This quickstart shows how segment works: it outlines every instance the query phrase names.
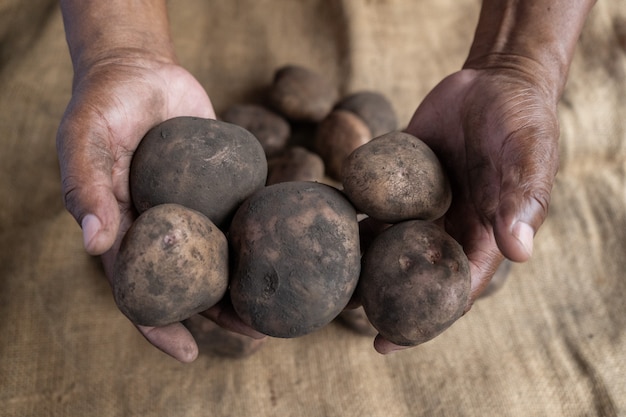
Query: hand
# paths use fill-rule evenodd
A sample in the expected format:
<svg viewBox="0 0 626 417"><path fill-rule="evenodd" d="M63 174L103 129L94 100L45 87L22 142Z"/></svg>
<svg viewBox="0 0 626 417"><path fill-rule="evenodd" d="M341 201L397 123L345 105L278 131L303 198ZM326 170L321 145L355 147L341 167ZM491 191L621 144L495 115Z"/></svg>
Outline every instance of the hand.
<svg viewBox="0 0 626 417"><path fill-rule="evenodd" d="M519 262L527 261L532 255L534 236L546 217L553 183L558 167L558 139L559 133L556 104L550 89L527 72L511 68L493 68L480 70L464 69L448 77L435 87L417 109L406 130L426 142L439 157L449 174L453 193L452 205L442 221L446 229L463 247L470 262L471 278L471 293L466 312L486 287L504 257ZM383 354L402 348L378 336L374 347Z"/></svg>
<svg viewBox="0 0 626 417"><path fill-rule="evenodd" d="M171 61L140 57L135 54L129 57L118 56L101 60L75 76L72 98L65 113L57 134L57 147L61 170L62 184L66 207L82 227L85 248L91 255L101 255L106 276L111 281L112 268L122 237L134 219L129 189L129 170L132 156L141 139L150 128L167 119L178 116L215 117L213 107L204 89L191 74ZM164 327L135 326L153 345L181 361L188 362L196 358L198 350L193 337L180 322ZM228 308L220 305L205 314L224 326L256 337L260 336L242 325Z"/></svg>

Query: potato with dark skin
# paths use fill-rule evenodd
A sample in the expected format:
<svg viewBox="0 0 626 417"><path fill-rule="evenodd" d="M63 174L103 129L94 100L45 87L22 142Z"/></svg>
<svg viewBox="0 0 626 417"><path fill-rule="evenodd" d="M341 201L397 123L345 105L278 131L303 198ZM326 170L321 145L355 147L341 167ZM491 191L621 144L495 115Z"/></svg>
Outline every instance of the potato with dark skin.
<svg viewBox="0 0 626 417"><path fill-rule="evenodd" d="M165 121L151 129L141 141L132 159L130 171L130 190L135 207L140 213L155 205L169 203L179 204L201 212L223 230L227 230L231 218L238 206L250 195L264 186L267 175L267 160L261 144L250 132L239 126L217 120L188 117L179 117Z"/></svg>
<svg viewBox="0 0 626 417"><path fill-rule="evenodd" d="M115 300L120 310L135 324L146 326L161 326L181 321L199 312L209 309L225 296L228 284L228 245L225 235L204 215L194 210L175 204L163 204L151 208L141 214L131 226L123 239L114 266L112 285Z"/></svg>
<svg viewBox="0 0 626 417"><path fill-rule="evenodd" d="M314 146L315 151L321 156L325 166L327 175L336 180L340 180L343 165L346 158L357 148L369 142L373 138L368 127L358 116L351 112L344 110L334 110L325 118L318 125L315 137Z"/></svg>
<svg viewBox="0 0 626 417"><path fill-rule="evenodd" d="M426 144L416 137L404 132L394 131L373 139L350 154L344 162L341 178L345 193L358 210L382 222L393 223L411 219L434 220L444 215L451 203L452 195L448 178L438 158Z"/></svg>
<svg viewBox="0 0 626 417"><path fill-rule="evenodd" d="M382 337L393 343L403 346L414 346L432 339L448 328L462 316L468 303L470 291L470 277L469 262L460 245L439 226L429 221L412 220L395 224L377 236L363 255L361 272L357 293L369 320Z"/></svg>
<svg viewBox="0 0 626 417"><path fill-rule="evenodd" d="M353 207L341 192L328 185L310 182L285 182L269 186L251 196L238 210L233 220L229 234L232 251L233 266L231 276L230 295L234 309L244 322L256 330L270 336L286 338L298 337L319 329L335 319L349 302L357 284L360 268L360 255L357 216Z"/></svg>
<svg viewBox="0 0 626 417"><path fill-rule="evenodd" d="M291 129L287 120L283 117L261 105L253 104L237 104L228 108L222 115L221 120L240 126L251 132L260 142L264 150L267 157L275 156L285 148L291 133Z"/></svg>
<svg viewBox="0 0 626 417"><path fill-rule="evenodd" d="M363 120L370 130L372 137L377 137L395 130L398 128L397 116L392 104L388 98L380 92L372 91L357 91L343 98L336 104L335 109L345 110L353 113Z"/></svg>
<svg viewBox="0 0 626 417"><path fill-rule="evenodd" d="M285 150L278 155L268 160L268 178L265 185L270 185L282 182L293 181L323 181L325 169L324 163L321 157L315 153L310 151L303 147L299 146L295 146Z"/></svg>
<svg viewBox="0 0 626 417"><path fill-rule="evenodd" d="M301 122L319 122L329 114L339 97L338 89L327 79L310 69L296 65L286 65L276 71L268 92L268 100L272 108L289 120Z"/></svg>

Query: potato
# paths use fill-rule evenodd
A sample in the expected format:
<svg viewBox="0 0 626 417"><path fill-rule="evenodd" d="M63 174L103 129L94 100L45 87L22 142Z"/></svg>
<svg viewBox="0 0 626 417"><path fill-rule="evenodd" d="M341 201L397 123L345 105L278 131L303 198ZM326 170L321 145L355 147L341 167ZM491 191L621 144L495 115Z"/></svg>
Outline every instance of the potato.
<svg viewBox="0 0 626 417"><path fill-rule="evenodd" d="M238 206L251 194L264 186L267 175L267 161L262 147L259 142L250 132L239 126L217 120L189 117L178 117L166 121L152 128L141 141L132 159L130 173L130 187L133 203L140 213L153 206L166 203L176 203L201 212L220 228L226 230L229 222Z"/></svg>
<svg viewBox="0 0 626 417"><path fill-rule="evenodd" d="M259 141L268 157L275 155L284 149L290 136L291 129L287 120L281 116L263 106L254 104L238 104L230 107L222 114L222 120L242 127L251 132Z"/></svg>
<svg viewBox="0 0 626 417"><path fill-rule="evenodd" d="M276 71L268 92L268 100L272 107L282 115L291 120L305 122L319 122L331 111L339 96L337 89L328 80L312 70L298 65L286 65Z"/></svg>
<svg viewBox="0 0 626 417"><path fill-rule="evenodd" d="M331 178L338 180L340 179L344 160L357 148L369 142L372 138L370 131L366 124L357 116L349 111L341 110L333 110L319 125L315 136L314 149L321 156L326 168L326 174Z"/></svg>
<svg viewBox="0 0 626 417"><path fill-rule="evenodd" d="M322 159L319 155L299 146L294 146L284 151L276 157L272 158L268 161L268 178L265 184L270 185L282 182L293 181L321 181L324 176L324 164Z"/></svg>
<svg viewBox="0 0 626 417"><path fill-rule="evenodd" d="M324 184L308 182L285 182L266 187L246 200L236 213L229 232L233 262L230 291L233 307L242 320L256 330L270 336L288 338L301 336L321 328L333 320L349 302L357 284L360 268L358 225L354 208L338 190Z"/></svg>
<svg viewBox="0 0 626 417"><path fill-rule="evenodd" d="M434 220L444 215L451 203L452 195L447 176L438 158L426 144L416 137L407 133L395 131L378 137L353 151L345 160L341 178L345 193L358 210L382 222L393 223L411 219Z"/></svg>
<svg viewBox="0 0 626 417"><path fill-rule="evenodd" d="M114 298L119 308L133 323L146 326L160 326L180 321L215 305L225 294L228 284L228 245L225 235L204 215L194 210L175 204L163 204L151 208L142 213L130 227L123 239L115 261L112 283Z"/></svg>
<svg viewBox="0 0 626 417"><path fill-rule="evenodd" d="M441 333L461 317L468 303L470 292L470 277L469 262L460 245L440 227L430 221L412 220L395 224L384 231L373 241L363 256L361 273L357 292L369 320L382 336L396 344L406 346L416 345L428 341Z"/></svg>
<svg viewBox="0 0 626 417"><path fill-rule="evenodd" d="M395 130L398 128L397 116L391 102L382 93L374 91L358 91L343 98L336 104L335 109L347 110L357 115L367 125L371 132L372 137L377 137Z"/></svg>

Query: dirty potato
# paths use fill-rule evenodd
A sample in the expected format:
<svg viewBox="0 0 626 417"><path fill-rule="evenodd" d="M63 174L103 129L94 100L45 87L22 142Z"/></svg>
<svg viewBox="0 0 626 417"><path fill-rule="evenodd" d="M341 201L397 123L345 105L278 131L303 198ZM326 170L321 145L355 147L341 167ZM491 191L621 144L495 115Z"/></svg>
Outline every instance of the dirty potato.
<svg viewBox="0 0 626 417"><path fill-rule="evenodd" d="M360 267L360 255L357 217L354 208L338 190L323 184L307 182L285 182L269 186L251 196L238 210L233 220L229 234L233 257L230 293L233 306L243 321L258 331L271 336L287 338L301 336L319 329L334 319L348 303L357 284Z"/></svg>
<svg viewBox="0 0 626 417"><path fill-rule="evenodd" d="M133 323L146 326L160 326L180 321L213 306L225 295L228 283L228 245L225 235L204 215L194 210L175 204L166 204L153 207L141 214L131 226L124 237L115 261L112 282L113 294L118 307Z"/></svg>
<svg viewBox="0 0 626 417"><path fill-rule="evenodd" d="M428 221L413 220L395 224L385 230L375 238L363 255L362 268L357 293L368 319L383 337L398 345L411 346L423 343L437 336L461 317L468 303L470 292L470 277L469 262L460 245L438 225Z"/></svg>

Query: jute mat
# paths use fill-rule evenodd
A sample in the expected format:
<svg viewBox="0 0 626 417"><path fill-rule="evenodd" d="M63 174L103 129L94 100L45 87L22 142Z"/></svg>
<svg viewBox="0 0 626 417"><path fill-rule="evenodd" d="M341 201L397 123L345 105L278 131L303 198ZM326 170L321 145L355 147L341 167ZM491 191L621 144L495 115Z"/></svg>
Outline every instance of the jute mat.
<svg viewBox="0 0 626 417"><path fill-rule="evenodd" d="M513 266L508 283L494 295L478 302L470 312L442 335L419 347L385 357L374 352L369 338L358 335L335 323L299 339L272 339L254 355L245 359L229 359L203 354L191 365L180 364L150 346L117 309L97 260L84 254L79 226L63 208L54 140L59 120L70 97L72 72L58 6L51 0L1 0L0 5L0 369L0 416L344 416L626 416L626 122L626 6L620 2L598 2L580 41L561 108L562 164L554 189L549 218L537 236L535 254L530 262ZM218 1L170 1L172 30L180 60L203 83L219 112L231 104L252 99L268 83L275 68L286 63L304 64L325 74L345 93L365 88L376 89L390 96L404 124L424 96L437 82L463 64L480 6L477 0L414 1L297 1L244 0Z"/></svg>

